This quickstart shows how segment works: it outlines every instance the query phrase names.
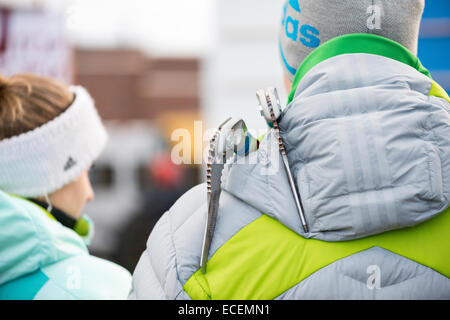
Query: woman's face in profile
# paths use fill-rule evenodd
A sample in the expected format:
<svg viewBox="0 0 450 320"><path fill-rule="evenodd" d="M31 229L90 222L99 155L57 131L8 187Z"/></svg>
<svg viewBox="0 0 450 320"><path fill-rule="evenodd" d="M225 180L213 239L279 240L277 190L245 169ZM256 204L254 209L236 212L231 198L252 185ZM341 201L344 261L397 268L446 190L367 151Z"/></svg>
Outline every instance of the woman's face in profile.
<svg viewBox="0 0 450 320"><path fill-rule="evenodd" d="M93 200L94 194L89 178L88 171L85 169L77 179L66 185L62 188L49 195L50 201L53 206L58 208L64 211L65 213L74 218L77 219L81 216L83 209L86 203Z"/></svg>

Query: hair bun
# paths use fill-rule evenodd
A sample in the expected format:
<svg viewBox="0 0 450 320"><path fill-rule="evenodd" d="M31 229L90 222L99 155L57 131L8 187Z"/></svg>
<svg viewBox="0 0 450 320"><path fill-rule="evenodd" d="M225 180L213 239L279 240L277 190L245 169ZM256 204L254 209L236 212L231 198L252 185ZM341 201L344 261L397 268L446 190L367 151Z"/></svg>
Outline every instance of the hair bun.
<svg viewBox="0 0 450 320"><path fill-rule="evenodd" d="M21 97L21 93L30 91L30 85L19 78L12 77L8 78L0 74L0 117L3 123L5 123L5 120L14 122L17 118L22 116L23 112Z"/></svg>

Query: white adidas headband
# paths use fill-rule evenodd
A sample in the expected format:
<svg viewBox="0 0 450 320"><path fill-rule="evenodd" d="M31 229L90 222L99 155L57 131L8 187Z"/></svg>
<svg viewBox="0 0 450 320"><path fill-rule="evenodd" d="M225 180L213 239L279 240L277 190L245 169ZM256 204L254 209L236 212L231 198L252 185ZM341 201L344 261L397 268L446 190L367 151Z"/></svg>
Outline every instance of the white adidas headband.
<svg viewBox="0 0 450 320"><path fill-rule="evenodd" d="M0 141L0 190L24 197L35 197L50 194L78 178L82 171L87 170L100 154L107 142L107 134L95 107L94 103L88 92L82 86L71 86L71 91L76 95L73 103L62 113L52 120L31 131Z"/></svg>

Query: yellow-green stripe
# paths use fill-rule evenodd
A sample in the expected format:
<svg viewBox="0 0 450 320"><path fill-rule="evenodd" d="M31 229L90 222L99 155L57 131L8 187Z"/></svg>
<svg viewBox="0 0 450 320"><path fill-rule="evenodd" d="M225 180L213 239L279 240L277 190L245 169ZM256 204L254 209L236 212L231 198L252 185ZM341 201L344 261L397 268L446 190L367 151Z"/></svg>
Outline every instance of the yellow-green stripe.
<svg viewBox="0 0 450 320"><path fill-rule="evenodd" d="M305 239L265 214L245 227L221 247L216 252L207 263L207 273L203 275L199 269L184 285L184 289L192 299L273 299L300 282L318 270L340 259L375 246L381 247L431 268L450 278L450 208L446 211L427 221L416 226L387 232L366 238L349 241L337 242L328 242L312 239Z"/></svg>
<svg viewBox="0 0 450 320"><path fill-rule="evenodd" d="M431 89L429 93L429 96L433 96L441 98L445 100L450 103L450 98L447 93L438 83L433 80Z"/></svg>

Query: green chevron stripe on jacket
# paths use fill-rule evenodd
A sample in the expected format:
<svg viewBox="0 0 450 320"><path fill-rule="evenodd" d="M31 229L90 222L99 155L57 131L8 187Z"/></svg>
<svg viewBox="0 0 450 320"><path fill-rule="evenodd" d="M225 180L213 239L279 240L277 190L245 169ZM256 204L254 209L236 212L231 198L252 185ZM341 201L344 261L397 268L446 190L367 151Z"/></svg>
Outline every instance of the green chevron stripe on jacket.
<svg viewBox="0 0 450 320"><path fill-rule="evenodd" d="M223 245L207 263L207 273L203 274L200 269L188 280L184 287L186 292L194 299L209 300L273 299L300 282L321 268L350 255L377 246L383 248L417 262L435 270L450 278L450 243L448 233L450 229L450 208L446 212L417 226L393 231L361 239L339 242L328 242L312 239L305 239L268 216L264 215L244 228Z"/></svg>

